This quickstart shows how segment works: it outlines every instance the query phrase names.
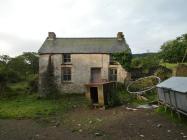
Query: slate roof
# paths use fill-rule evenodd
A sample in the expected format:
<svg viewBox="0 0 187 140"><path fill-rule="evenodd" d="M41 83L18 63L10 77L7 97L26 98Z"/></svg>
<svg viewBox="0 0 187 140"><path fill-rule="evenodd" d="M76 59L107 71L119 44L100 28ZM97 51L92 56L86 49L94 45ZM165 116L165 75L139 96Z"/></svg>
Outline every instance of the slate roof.
<svg viewBox="0 0 187 140"><path fill-rule="evenodd" d="M162 82L155 87L164 88L165 88L180 92L185 93L187 93L187 77L172 77Z"/></svg>
<svg viewBox="0 0 187 140"><path fill-rule="evenodd" d="M117 40L117 38L57 38L53 40L46 39L42 46L39 50L39 54L54 53L110 53L121 52L128 48L128 45L125 40L120 40L122 41Z"/></svg>

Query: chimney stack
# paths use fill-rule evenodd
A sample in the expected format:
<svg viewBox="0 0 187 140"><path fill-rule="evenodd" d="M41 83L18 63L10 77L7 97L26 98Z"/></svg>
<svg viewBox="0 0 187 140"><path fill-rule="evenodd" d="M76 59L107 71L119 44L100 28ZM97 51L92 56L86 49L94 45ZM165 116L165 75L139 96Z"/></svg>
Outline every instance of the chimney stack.
<svg viewBox="0 0 187 140"><path fill-rule="evenodd" d="M55 40L56 38L56 34L53 32L48 32L48 40Z"/></svg>
<svg viewBox="0 0 187 140"><path fill-rule="evenodd" d="M121 41L125 39L124 38L123 32L118 32L117 35L117 40Z"/></svg>

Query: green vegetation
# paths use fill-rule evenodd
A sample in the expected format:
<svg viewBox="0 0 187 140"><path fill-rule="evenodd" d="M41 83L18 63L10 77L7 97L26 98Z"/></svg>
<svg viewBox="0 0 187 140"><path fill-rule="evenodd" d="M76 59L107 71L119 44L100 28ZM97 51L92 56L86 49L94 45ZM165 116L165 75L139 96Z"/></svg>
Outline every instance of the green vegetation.
<svg viewBox="0 0 187 140"><path fill-rule="evenodd" d="M131 48L128 49L123 52L117 53L113 53L112 55L112 59L118 62L122 65L122 67L128 71L130 71L131 67L132 53L130 49Z"/></svg>
<svg viewBox="0 0 187 140"><path fill-rule="evenodd" d="M127 88L123 85L118 83L117 88L115 91L115 95L114 93L115 97L113 99L114 101L112 102L116 103L116 102L119 104L113 104L115 105L119 105L126 104L136 106L142 104L147 104L157 100L157 97L156 90L152 90L143 95L147 100L141 100L137 98L136 94L132 94L128 93L125 89Z"/></svg>
<svg viewBox="0 0 187 140"><path fill-rule="evenodd" d="M169 63L165 62L164 64L163 62L159 64L169 69L171 69L176 68L178 64L176 63Z"/></svg>
<svg viewBox="0 0 187 140"><path fill-rule="evenodd" d="M88 106L88 102L85 98L85 97L79 95L63 96L61 97L57 100L50 100L38 99L36 95L27 95L23 94L12 98L4 98L0 99L0 118L13 118L17 119L26 118L31 118L50 117L54 117L55 115L62 116L67 111L69 111L76 107L81 107L79 106L86 107Z"/></svg>
<svg viewBox="0 0 187 140"><path fill-rule="evenodd" d="M161 58L164 62L175 63L180 63L187 62L187 34L183 34L182 36L178 37L174 40L169 41L165 43L161 46L160 56Z"/></svg>
<svg viewBox="0 0 187 140"><path fill-rule="evenodd" d="M164 106L161 106L155 110L155 112L163 116L164 116L171 121L175 123L179 123L184 125L187 126L187 118L181 114L179 118L179 115L175 112L171 112L173 111L168 108L167 107L167 111Z"/></svg>
<svg viewBox="0 0 187 140"><path fill-rule="evenodd" d="M9 88L8 85L10 85L13 83L21 82L23 81L27 81L31 80L28 78L33 77L37 77L38 73L38 67L39 63L38 54L33 52L27 52L14 58L8 57L10 56L4 55L0 56L0 96L6 96L8 92L7 93L7 89L9 92Z"/></svg>
<svg viewBox="0 0 187 140"><path fill-rule="evenodd" d="M34 93L30 94L29 85L27 81L21 81L23 82L9 84L8 89L6 92L7 95L0 98L0 118L13 118L17 119L26 118L32 118L49 117L53 117L56 115L61 117L65 112L73 109L73 108L81 106L82 107L88 107L88 102L84 96L74 94L70 95L61 96L57 99L39 99L37 93Z"/></svg>
<svg viewBox="0 0 187 140"><path fill-rule="evenodd" d="M119 95L119 97L121 104L126 104L131 105L135 107L139 105L148 104L157 100L157 96L156 91L153 91L146 94L143 96L148 100L141 100L137 99L137 96L132 94L130 94L126 91L122 91L118 93Z"/></svg>
<svg viewBox="0 0 187 140"><path fill-rule="evenodd" d="M187 76L187 65L185 64L179 64L174 70L173 72L175 76Z"/></svg>
<svg viewBox="0 0 187 140"><path fill-rule="evenodd" d="M136 92L145 90L150 87L154 86L158 83L158 79L157 79L154 77L148 77L146 78L140 79L136 81L132 84L131 85L130 87L129 85L129 90L132 92Z"/></svg>
<svg viewBox="0 0 187 140"><path fill-rule="evenodd" d="M165 67L161 67L157 69L154 73L154 75L158 77L162 80L165 80L172 76L172 70Z"/></svg>
<svg viewBox="0 0 187 140"><path fill-rule="evenodd" d="M137 56L133 58L132 63L132 68L144 68L142 69L146 72L148 72L150 68L158 66L160 61L158 57L158 54L154 53L152 54L148 54L144 56Z"/></svg>

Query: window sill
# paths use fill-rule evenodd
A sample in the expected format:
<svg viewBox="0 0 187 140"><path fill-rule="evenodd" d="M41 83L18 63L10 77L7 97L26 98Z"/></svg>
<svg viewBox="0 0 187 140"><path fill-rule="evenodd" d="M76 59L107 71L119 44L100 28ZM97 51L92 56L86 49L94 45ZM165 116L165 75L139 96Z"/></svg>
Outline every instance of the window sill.
<svg viewBox="0 0 187 140"><path fill-rule="evenodd" d="M72 65L72 63L70 62L65 62L67 63L63 63L60 65Z"/></svg>
<svg viewBox="0 0 187 140"><path fill-rule="evenodd" d="M72 84L74 82L70 81L63 81L60 83L65 84Z"/></svg>

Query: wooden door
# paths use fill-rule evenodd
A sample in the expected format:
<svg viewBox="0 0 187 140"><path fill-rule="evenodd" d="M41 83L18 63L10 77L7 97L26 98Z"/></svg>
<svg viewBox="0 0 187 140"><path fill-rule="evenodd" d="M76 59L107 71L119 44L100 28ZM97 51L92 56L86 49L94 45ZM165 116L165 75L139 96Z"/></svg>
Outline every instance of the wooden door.
<svg viewBox="0 0 187 140"><path fill-rule="evenodd" d="M101 68L91 68L91 81L92 83L96 83L101 82Z"/></svg>

